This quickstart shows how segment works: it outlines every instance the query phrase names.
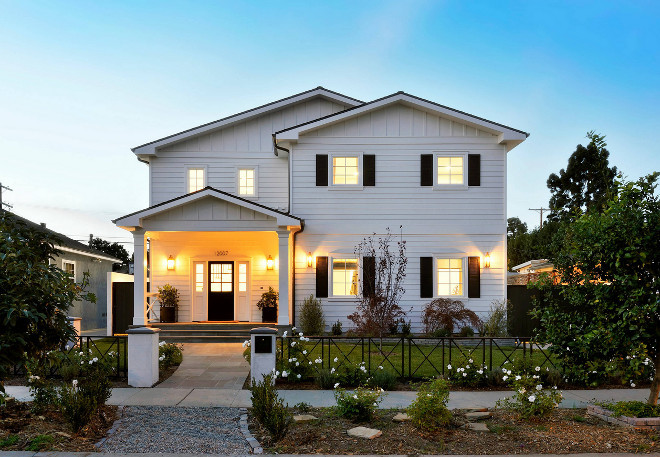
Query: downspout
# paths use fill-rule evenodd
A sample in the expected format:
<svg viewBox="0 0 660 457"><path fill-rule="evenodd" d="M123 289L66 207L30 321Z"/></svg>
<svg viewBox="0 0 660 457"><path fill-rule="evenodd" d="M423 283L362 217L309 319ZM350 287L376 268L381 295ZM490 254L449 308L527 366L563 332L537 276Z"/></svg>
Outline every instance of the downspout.
<svg viewBox="0 0 660 457"><path fill-rule="evenodd" d="M288 198L287 207L287 213L290 214L291 208L291 169L290 154L290 150L286 148L279 146L276 141L276 135L274 132L272 135L275 156L279 157L279 150L283 151L287 153L288 170L287 181Z"/></svg>
<svg viewBox="0 0 660 457"><path fill-rule="evenodd" d="M304 220L301 220L301 230L294 232L293 237L293 266L292 289L292 326L295 326L296 311L295 302L296 302L295 295L296 288L295 285L295 277L296 279L295 270L295 262L296 242L296 238L298 234L304 231L305 225Z"/></svg>

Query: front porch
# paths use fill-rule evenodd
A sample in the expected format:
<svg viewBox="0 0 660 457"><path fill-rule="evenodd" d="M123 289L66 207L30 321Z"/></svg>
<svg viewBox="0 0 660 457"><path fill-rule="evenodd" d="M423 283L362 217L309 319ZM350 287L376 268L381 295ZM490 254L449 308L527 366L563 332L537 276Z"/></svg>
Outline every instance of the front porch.
<svg viewBox="0 0 660 457"><path fill-rule="evenodd" d="M291 329L289 325L282 326L273 324L265 324L261 322L178 322L174 323L151 323L149 325L160 329L160 341L183 343L240 343L250 339L250 329L261 327L265 325L269 327L276 327L280 332Z"/></svg>

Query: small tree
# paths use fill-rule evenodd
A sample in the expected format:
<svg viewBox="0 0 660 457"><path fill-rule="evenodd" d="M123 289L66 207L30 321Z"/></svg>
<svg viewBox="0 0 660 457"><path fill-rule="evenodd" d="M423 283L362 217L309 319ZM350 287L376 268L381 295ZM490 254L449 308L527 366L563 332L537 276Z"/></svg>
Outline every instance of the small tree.
<svg viewBox="0 0 660 457"><path fill-rule="evenodd" d="M322 306L321 301L310 294L303 302L300 313L300 326L304 335L322 335L325 329L325 319Z"/></svg>
<svg viewBox="0 0 660 457"><path fill-rule="evenodd" d="M49 350L55 349L75 335L73 328L68 322L66 313L74 301L83 299L92 302L96 301L95 295L83 292L87 274L82 284L75 284L69 275L54 265L49 265L49 260L58 254L57 245L61 242L56 237L42 231L32 229L22 222L15 219L11 213L0 211L0 329L0 391L4 391L3 382L7 377L12 366L21 365L31 358L41 358Z"/></svg>
<svg viewBox="0 0 660 457"><path fill-rule="evenodd" d="M360 286L360 294L357 299L357 311L347 317L355 324L358 333L378 336L382 342L382 338L397 321L406 314L399 305L401 298L405 292L403 281L406 275L407 258L405 254L406 250L406 242L401 239L396 242L397 251L393 252L394 237L387 227L385 236L376 238L376 233L363 239L356 248L355 252L363 264Z"/></svg>
<svg viewBox="0 0 660 457"><path fill-rule="evenodd" d="M606 204L603 213L594 212L585 214L561 230L562 248L555 260L555 266L562 284L555 284L551 277L542 282L543 307L536 310L536 316L540 318L542 328L538 336L541 340L552 344L550 348L568 368L574 368L598 361L620 360L634 365L647 355L656 367L648 403L657 404L660 387L660 201L655 192L659 173L654 173L635 182L619 182L614 197Z"/></svg>
<svg viewBox="0 0 660 457"><path fill-rule="evenodd" d="M472 328L481 328L481 321L475 312L466 308L462 301L448 298L438 298L425 305L423 312L423 322L426 334L432 334L440 330L443 330L450 334L456 329L462 326L469 326Z"/></svg>
<svg viewBox="0 0 660 457"><path fill-rule="evenodd" d="M89 242L89 247L98 250L121 260L121 263L117 263L113 264L113 271L116 271L123 267L129 268L128 266L130 259L128 252L122 244L115 242L111 243L100 238L94 238Z"/></svg>

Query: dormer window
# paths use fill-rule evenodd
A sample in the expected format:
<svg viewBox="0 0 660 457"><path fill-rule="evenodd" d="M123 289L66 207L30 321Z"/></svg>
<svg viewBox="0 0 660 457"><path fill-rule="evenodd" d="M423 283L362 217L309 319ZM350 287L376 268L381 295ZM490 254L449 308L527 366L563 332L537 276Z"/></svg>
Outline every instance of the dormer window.
<svg viewBox="0 0 660 457"><path fill-rule="evenodd" d="M190 167L187 171L187 189L188 193L195 192L202 189L206 186L206 171L205 167Z"/></svg>

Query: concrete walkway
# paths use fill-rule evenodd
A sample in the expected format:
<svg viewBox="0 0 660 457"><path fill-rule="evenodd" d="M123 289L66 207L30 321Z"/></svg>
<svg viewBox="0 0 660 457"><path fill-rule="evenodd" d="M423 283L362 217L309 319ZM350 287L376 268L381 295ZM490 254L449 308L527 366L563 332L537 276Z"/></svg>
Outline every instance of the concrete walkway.
<svg viewBox="0 0 660 457"><path fill-rule="evenodd" d="M112 455L114 457L206 457L212 455L223 457L221 454L192 454L170 453L113 453L75 452L55 452L51 451L43 452L19 451L0 451L0 456L13 457L67 457L104 456ZM637 457L641 454L615 453L583 453L581 454L563 454L559 455L551 454L525 454L525 457ZM307 454L262 454L262 457L297 457L304 456ZM318 454L314 454L314 457L345 457L345 455L339 456ZM254 453L244 455L233 455L230 457L253 457ZM360 457L382 457L382 455L363 455ZM405 455L390 455L387 457L410 457ZM508 455L491 455L488 457L508 457ZM456 457L478 457L473 455L455 456ZM660 454L654 453L652 454L643 454L649 456L658 456ZM434 456L420 455L417 457L432 457Z"/></svg>
<svg viewBox="0 0 660 457"><path fill-rule="evenodd" d="M242 355L244 349L241 343L225 343L221 344L199 343L184 343L183 348L184 360L172 376L156 387L157 389L176 388L210 388L240 390L249 374L250 366L244 359Z"/></svg>

